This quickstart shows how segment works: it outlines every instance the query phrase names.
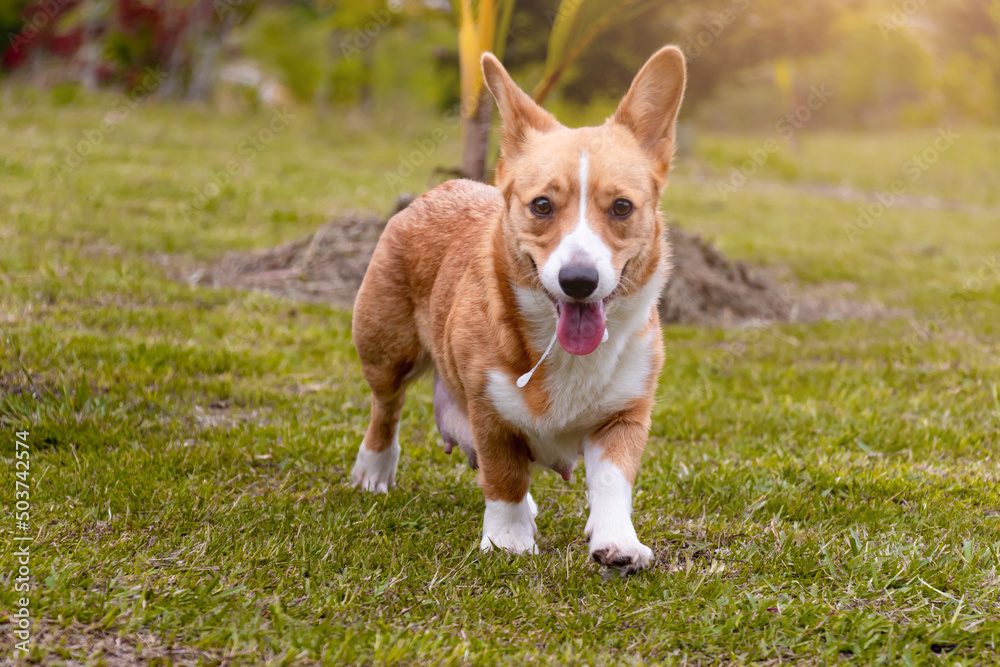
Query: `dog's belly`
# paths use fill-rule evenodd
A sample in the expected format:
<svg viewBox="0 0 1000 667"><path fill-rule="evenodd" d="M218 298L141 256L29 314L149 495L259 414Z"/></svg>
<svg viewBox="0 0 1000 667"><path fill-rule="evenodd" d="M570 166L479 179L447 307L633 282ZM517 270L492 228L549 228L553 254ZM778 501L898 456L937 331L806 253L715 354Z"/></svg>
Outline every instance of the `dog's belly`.
<svg viewBox="0 0 1000 667"><path fill-rule="evenodd" d="M435 374L433 400L436 425L445 443L445 451L450 454L454 447L459 447L466 455L472 468L476 469L478 465L471 429L468 419L442 381L439 375Z"/></svg>
<svg viewBox="0 0 1000 667"><path fill-rule="evenodd" d="M589 429L583 429L555 434L535 434L530 436L530 445L535 462L540 465L551 469L561 476L564 480L569 481L579 458L582 454L583 439L588 435Z"/></svg>

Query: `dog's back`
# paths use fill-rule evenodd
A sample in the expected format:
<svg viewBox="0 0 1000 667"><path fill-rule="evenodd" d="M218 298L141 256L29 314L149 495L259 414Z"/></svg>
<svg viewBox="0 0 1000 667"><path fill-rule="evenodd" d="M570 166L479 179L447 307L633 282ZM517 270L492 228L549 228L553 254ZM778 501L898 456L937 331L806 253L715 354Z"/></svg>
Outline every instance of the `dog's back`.
<svg viewBox="0 0 1000 667"><path fill-rule="evenodd" d="M496 223L504 202L496 188L479 182L462 179L446 182L419 197L389 220L376 248L358 294L353 315L354 338L362 359L381 357L394 338L406 346L420 345L423 349L415 355L414 363L421 365L443 339L444 329L458 286L471 263L481 261L488 252L488 235Z"/></svg>

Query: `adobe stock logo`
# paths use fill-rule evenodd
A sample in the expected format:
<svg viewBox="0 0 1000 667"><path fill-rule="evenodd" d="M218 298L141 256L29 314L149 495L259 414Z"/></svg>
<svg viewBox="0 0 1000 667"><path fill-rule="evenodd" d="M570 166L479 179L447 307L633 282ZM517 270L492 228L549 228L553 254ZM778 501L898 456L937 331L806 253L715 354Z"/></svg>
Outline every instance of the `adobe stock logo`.
<svg viewBox="0 0 1000 667"><path fill-rule="evenodd" d="M341 55L348 59L354 58L370 45L391 23L394 14L398 14L404 9L402 0L390 0L387 4L387 8L373 11L370 15L370 20L366 22L364 26L354 29L349 39L342 40L340 44Z"/></svg>
<svg viewBox="0 0 1000 667"><path fill-rule="evenodd" d="M900 4L894 5L891 12L882 17L878 22L879 28L884 39L888 40L890 33L895 32L901 29L908 27L913 16L927 4L928 0L905 0Z"/></svg>
<svg viewBox="0 0 1000 667"><path fill-rule="evenodd" d="M82 131L82 139L70 146L64 147L64 156L55 167L54 175L61 179L84 164L87 160L102 144L106 136L111 134L126 120L133 110L151 94L168 75L158 68L154 69L150 67L139 84L126 93L118 97L96 127Z"/></svg>
<svg viewBox="0 0 1000 667"><path fill-rule="evenodd" d="M765 140L761 146L747 151L748 159L732 169L728 180L717 182L717 189L723 202L728 201L729 196L737 192L767 163L771 156L779 152L782 146L775 135ZM774 128L780 137L790 138L813 118L814 113L820 110L834 94L824 85L812 86L807 100L776 122Z"/></svg>
<svg viewBox="0 0 1000 667"><path fill-rule="evenodd" d="M946 331L949 324L963 315L970 306L974 307L978 293L985 289L993 289L1000 274L1000 255L993 255L982 260L974 275L955 288L950 292L946 303L932 314L930 318L919 324L901 344L894 347L891 356L892 361L903 366L911 366L916 360L921 358L922 347L942 332Z"/></svg>
<svg viewBox="0 0 1000 667"><path fill-rule="evenodd" d="M874 202L858 208L858 216L853 224L845 224L844 229L850 243L857 243L861 236L896 203L908 191L908 184L914 184L960 139L960 135L950 127L946 129L939 129L938 134L933 143L920 153L912 156L900 166L903 178L897 178L891 182L888 189L876 193Z"/></svg>
<svg viewBox="0 0 1000 667"><path fill-rule="evenodd" d="M253 134L247 136L237 147L237 152L244 160L232 159L226 162L225 168L212 172L210 180L199 188L195 188L195 193L190 202L180 204L180 211L186 220L190 220L195 211L204 211L210 202L220 195L223 188L229 185L263 151L270 145L273 140L289 126L295 117L285 109L274 109L269 122Z"/></svg>
<svg viewBox="0 0 1000 667"><path fill-rule="evenodd" d="M443 123L424 136L416 139L412 142L413 148L409 153L400 155L398 164L395 170L386 170L383 174L384 181L387 191L398 194L401 190L406 178L412 176L447 140L452 135L448 132L461 125L461 105L457 105L444 114Z"/></svg>
<svg viewBox="0 0 1000 667"><path fill-rule="evenodd" d="M38 34L44 28L75 0L45 0L34 5L30 15L23 18L24 25L16 34L12 33L8 35L9 49L15 54L19 54L23 46L27 46Z"/></svg>
<svg viewBox="0 0 1000 667"><path fill-rule="evenodd" d="M736 21L738 15L750 6L750 0L731 0L732 7L716 12L711 13L702 23L701 30L692 35L688 35L681 45L685 55L689 61L699 58L720 36L726 29Z"/></svg>

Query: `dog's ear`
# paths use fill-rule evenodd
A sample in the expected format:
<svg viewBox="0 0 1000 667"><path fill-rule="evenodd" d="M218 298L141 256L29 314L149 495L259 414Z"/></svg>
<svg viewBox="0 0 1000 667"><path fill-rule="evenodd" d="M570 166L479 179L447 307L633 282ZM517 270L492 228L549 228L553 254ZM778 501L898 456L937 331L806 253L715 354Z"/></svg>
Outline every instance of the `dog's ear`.
<svg viewBox="0 0 1000 667"><path fill-rule="evenodd" d="M683 53L675 46L668 46L661 49L650 58L636 76L628 91L611 120L629 129L638 140L642 147L660 166L662 177L668 172L674 149L676 118L682 101L686 78L686 68Z"/></svg>
<svg viewBox="0 0 1000 667"><path fill-rule="evenodd" d="M500 62L492 53L487 52L482 54L481 63L485 83L497 102L502 122L501 141L502 156L509 158L520 151L532 132L547 132L560 126L557 120L536 103L516 85Z"/></svg>

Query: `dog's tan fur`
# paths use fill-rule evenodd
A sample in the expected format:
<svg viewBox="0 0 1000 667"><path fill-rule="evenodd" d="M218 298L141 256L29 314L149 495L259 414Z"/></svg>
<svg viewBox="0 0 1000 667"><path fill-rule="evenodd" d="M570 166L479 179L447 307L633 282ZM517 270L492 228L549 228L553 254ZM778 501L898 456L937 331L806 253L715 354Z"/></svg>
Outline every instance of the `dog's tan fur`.
<svg viewBox="0 0 1000 667"><path fill-rule="evenodd" d="M394 445L407 384L431 365L469 420L478 458L479 478L487 500L517 503L526 497L534 455L529 437L501 415L489 397L489 381L496 372L513 379L530 370L543 355L518 304L517 288L540 289L538 269L577 220L580 191L577 175L582 150L589 156L587 207L590 224L612 253L614 269L621 277L612 299L628 299L665 269L668 250L657 206L667 179L674 143L674 124L684 86L684 60L678 48L666 46L645 64L615 115L599 128L566 129L521 92L491 53L483 56L484 77L498 104L503 122L502 157L496 172L496 187L465 180L447 182L420 197L389 221L374 253L356 301L353 323L354 339L372 395L371 422L362 448L378 454ZM647 379L627 406L594 422L590 437L633 484L649 430L652 402L664 354L655 304L644 327L636 334L653 340ZM531 417L542 418L552 409L547 364L542 364L521 394ZM557 214L543 221L531 213L529 203L542 193L550 199ZM625 222L603 214L621 196L633 201L634 211Z"/></svg>

